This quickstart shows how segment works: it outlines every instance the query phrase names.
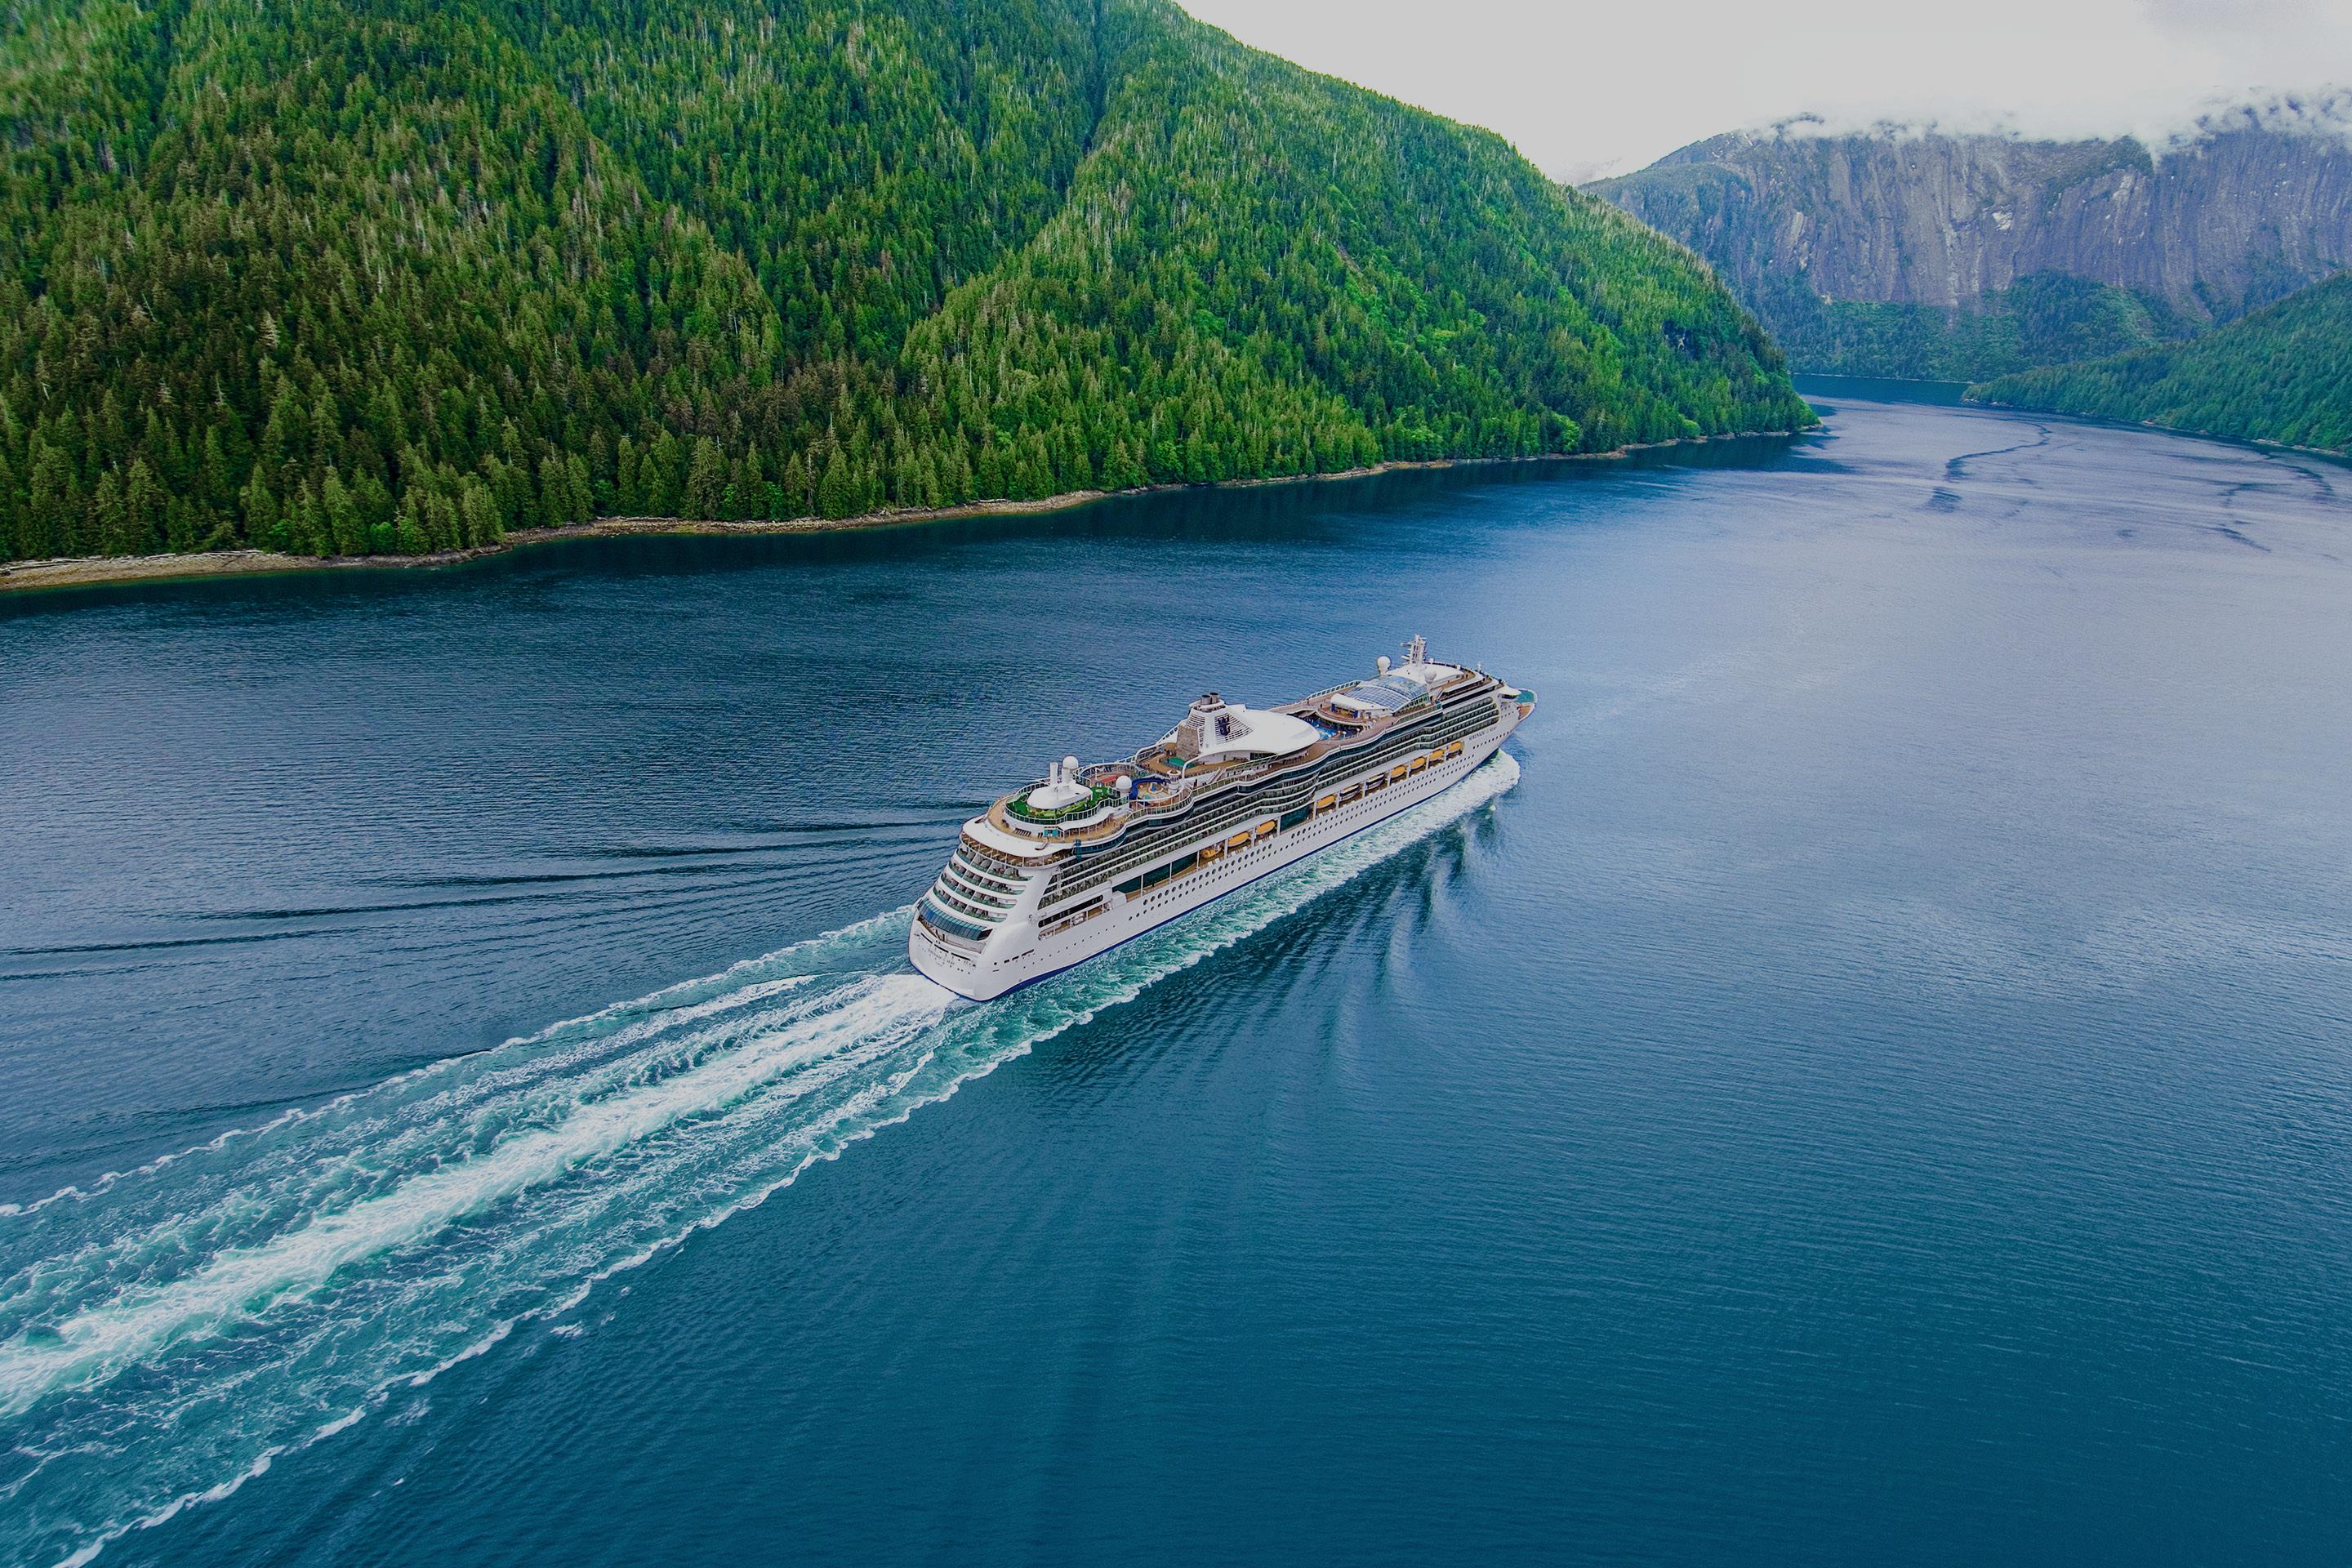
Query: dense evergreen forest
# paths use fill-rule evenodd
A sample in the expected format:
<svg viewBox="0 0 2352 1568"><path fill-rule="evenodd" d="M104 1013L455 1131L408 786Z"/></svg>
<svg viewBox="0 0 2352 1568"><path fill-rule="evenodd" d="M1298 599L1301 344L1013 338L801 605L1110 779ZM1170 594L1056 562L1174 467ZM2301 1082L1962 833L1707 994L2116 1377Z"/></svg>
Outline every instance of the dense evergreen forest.
<svg viewBox="0 0 2352 1568"><path fill-rule="evenodd" d="M2075 362L2185 339L2204 326L2155 296L2059 272L2033 273L1957 307L1822 299L1796 277L1764 279L1754 302L1791 363L1810 372L1947 381L1974 381L2043 365Z"/></svg>
<svg viewBox="0 0 2352 1568"><path fill-rule="evenodd" d="M2030 371L1969 388L1970 398L2004 405L2153 424L2186 430L2335 450L2352 450L2352 272L2315 285L2187 343L2138 351L2093 362Z"/></svg>
<svg viewBox="0 0 2352 1568"><path fill-rule="evenodd" d="M1155 0L23 0L0 19L0 100L12 133L0 161L0 559L255 546L310 554L418 552L484 544L513 528L613 514L733 519L824 515L1144 484L1330 471L1381 459L1560 453L1811 421L1761 331L1689 253L1606 205L1551 184L1498 140L1251 51Z"/></svg>

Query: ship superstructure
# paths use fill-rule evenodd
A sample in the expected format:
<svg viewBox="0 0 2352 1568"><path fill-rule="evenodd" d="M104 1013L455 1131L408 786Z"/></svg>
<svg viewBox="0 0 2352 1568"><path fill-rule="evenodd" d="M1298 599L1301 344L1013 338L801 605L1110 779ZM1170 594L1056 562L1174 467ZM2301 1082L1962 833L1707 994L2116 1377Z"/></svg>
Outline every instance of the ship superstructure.
<svg viewBox="0 0 2352 1568"><path fill-rule="evenodd" d="M909 955L920 972L967 998L986 999L1081 962L1307 856L1436 794L1486 760L1531 711L1536 698L1475 668L1432 660L1420 637L1407 642L1402 664L1378 659L1375 673L1274 708L1255 709L1205 693L1170 733L1123 762L1083 766L1074 755L1051 765L1045 779L1004 796L965 824L948 864L918 905L909 938Z"/></svg>

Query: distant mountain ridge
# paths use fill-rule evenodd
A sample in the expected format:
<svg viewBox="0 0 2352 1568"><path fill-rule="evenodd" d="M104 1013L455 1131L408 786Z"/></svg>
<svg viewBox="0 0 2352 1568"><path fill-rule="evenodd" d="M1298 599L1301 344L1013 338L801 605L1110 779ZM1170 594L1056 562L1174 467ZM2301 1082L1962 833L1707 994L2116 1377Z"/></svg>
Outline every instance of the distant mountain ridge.
<svg viewBox="0 0 2352 1568"><path fill-rule="evenodd" d="M1800 369L1972 379L2177 339L2276 300L2352 263L2352 99L2335 97L2289 114L2255 107L2207 119L2193 135L2154 150L2137 140L2059 142L1903 128L1838 133L1804 121L1712 138L1677 151L1647 169L1589 187L1699 252L1769 326Z"/></svg>

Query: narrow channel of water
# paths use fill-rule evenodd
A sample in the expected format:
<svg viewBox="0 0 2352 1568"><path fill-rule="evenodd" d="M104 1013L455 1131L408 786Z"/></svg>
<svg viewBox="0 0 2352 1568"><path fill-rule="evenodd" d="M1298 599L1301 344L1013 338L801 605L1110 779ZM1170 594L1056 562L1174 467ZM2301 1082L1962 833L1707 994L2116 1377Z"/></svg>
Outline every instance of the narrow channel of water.
<svg viewBox="0 0 2352 1568"><path fill-rule="evenodd" d="M2352 1458L2352 517L2338 468L2224 446L1845 393L1818 439L1723 445L1629 463L1406 474L1344 485L1156 497L1050 518L819 539L598 541L433 573L207 583L0 605L0 1563L615 1563L662 1559L1098 1562L2331 1560L2352 1528L2340 1477ZM1415 631L1544 695L1509 757L1393 826L1085 969L986 1008L954 1004L904 967L904 915L966 813L1055 756L1131 751L1205 687L1261 702L1328 683Z"/></svg>

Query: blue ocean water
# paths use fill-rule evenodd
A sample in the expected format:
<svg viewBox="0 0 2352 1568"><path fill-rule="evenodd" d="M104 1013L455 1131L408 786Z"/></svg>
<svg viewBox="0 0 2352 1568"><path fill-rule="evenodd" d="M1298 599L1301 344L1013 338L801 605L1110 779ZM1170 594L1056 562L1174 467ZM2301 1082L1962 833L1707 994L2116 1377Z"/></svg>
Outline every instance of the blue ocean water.
<svg viewBox="0 0 2352 1568"><path fill-rule="evenodd" d="M1057 517L814 539L597 542L428 574L340 574L52 596L0 605L0 1563L337 1563L1485 1562L2341 1562L2352 1539L2352 470L2215 444L1957 408L1841 401L1822 437L1599 463L1150 498ZM1065 752L1112 756L1158 734L1201 688L1265 701L1325 684L1416 632L1543 695L1508 759L1407 818L1094 964L984 1008L953 1005L904 966L905 915L966 813Z"/></svg>

